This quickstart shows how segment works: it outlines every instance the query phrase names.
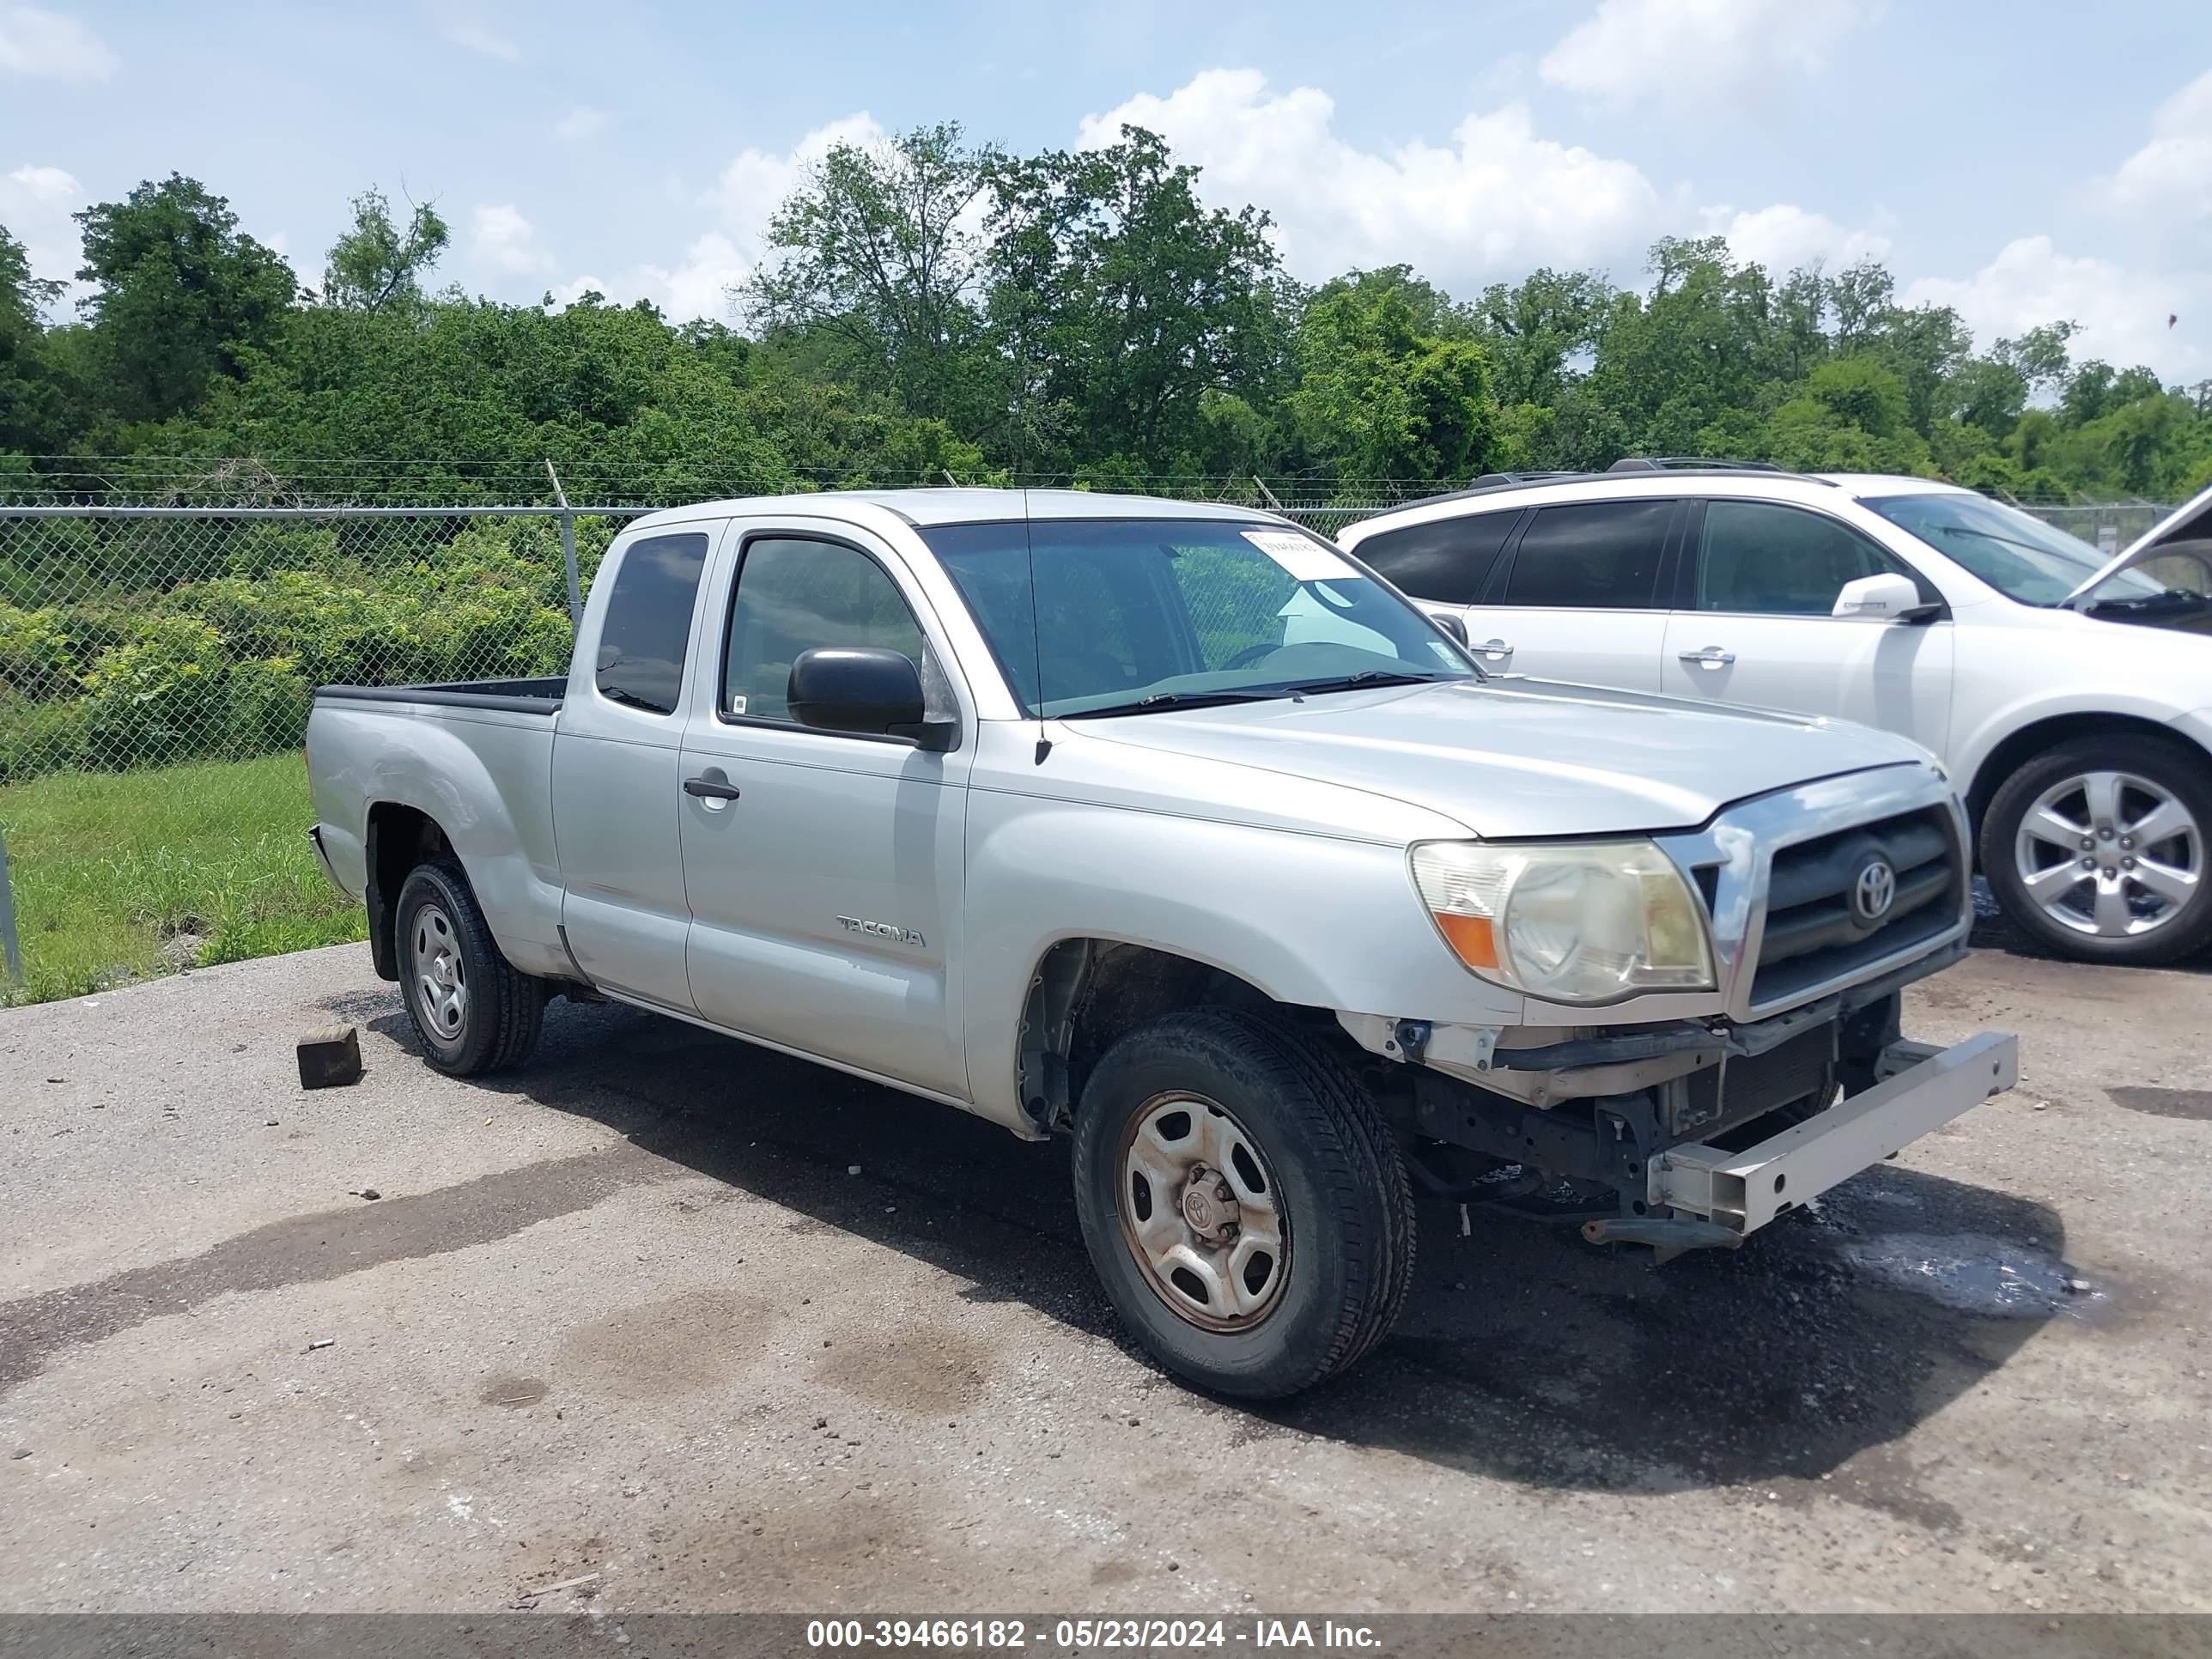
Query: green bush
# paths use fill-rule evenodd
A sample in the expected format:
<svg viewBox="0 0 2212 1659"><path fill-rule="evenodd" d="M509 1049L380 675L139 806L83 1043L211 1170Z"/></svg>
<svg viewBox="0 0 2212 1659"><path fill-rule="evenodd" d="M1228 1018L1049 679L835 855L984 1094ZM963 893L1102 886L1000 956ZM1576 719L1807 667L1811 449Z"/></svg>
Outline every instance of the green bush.
<svg viewBox="0 0 2212 1659"><path fill-rule="evenodd" d="M88 748L88 703L80 700L33 703L0 691L0 785L17 782L49 773L77 769L90 763Z"/></svg>
<svg viewBox="0 0 2212 1659"><path fill-rule="evenodd" d="M253 755L297 746L303 741L313 689L289 658L246 659L231 664L226 678L226 698L229 713L228 751L239 755Z"/></svg>
<svg viewBox="0 0 2212 1659"><path fill-rule="evenodd" d="M27 701L46 701L70 696L78 690L76 659L62 613L53 607L27 611L0 603L0 695L9 694Z"/></svg>
<svg viewBox="0 0 2212 1659"><path fill-rule="evenodd" d="M106 766L168 762L222 751L228 732L226 687L228 656L222 636L205 623L188 617L154 617L143 622L132 641L103 653L83 679L88 693L87 739L93 757Z"/></svg>
<svg viewBox="0 0 2212 1659"><path fill-rule="evenodd" d="M135 592L88 581L83 598L34 610L0 602L0 777L17 779L69 768L118 769L209 756L241 757L299 744L315 686L549 675L565 670L572 640L557 525L550 520L472 520L424 556L417 528L404 521L372 521L370 536L291 524L245 526L222 543L216 574ZM616 526L603 520L578 525L580 561L594 568ZM404 547L386 533L396 524L413 539ZM146 532L132 544L143 552L155 539Z"/></svg>

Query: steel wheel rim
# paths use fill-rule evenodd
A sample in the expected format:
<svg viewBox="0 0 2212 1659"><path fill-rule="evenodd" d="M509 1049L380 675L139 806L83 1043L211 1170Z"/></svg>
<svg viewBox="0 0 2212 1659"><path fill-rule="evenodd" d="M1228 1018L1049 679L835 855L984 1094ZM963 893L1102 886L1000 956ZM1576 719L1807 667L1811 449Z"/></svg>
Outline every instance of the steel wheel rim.
<svg viewBox="0 0 2212 1659"><path fill-rule="evenodd" d="M2015 872L2030 899L2052 921L2078 935L2112 939L2139 938L2171 924L2194 900L2204 877L2205 837L2197 820L2171 787L2138 775L2115 770L2075 775L2045 789L2026 812L2015 837Z"/></svg>
<svg viewBox="0 0 2212 1659"><path fill-rule="evenodd" d="M1194 1092L1170 1091L1151 1097L1130 1115L1121 1138L1117 1206L1125 1244L1153 1293L1187 1323L1212 1333L1255 1329L1276 1310L1289 1275L1290 1231L1273 1170L1260 1145L1234 1116L1217 1103Z"/></svg>
<svg viewBox="0 0 2212 1659"><path fill-rule="evenodd" d="M465 960L456 929L449 915L437 903L426 903L415 911L410 940L410 970L418 1006L425 1023L442 1042L458 1040L465 1025L469 1005Z"/></svg>

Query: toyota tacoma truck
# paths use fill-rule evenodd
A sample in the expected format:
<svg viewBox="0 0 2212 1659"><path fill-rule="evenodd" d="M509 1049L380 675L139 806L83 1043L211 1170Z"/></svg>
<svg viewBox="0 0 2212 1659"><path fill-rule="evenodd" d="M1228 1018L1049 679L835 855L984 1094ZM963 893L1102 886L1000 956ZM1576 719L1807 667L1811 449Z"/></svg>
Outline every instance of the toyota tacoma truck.
<svg viewBox="0 0 2212 1659"><path fill-rule="evenodd" d="M366 903L375 971L398 983L428 1064L464 1078L520 1064L554 996L632 1004L976 1114L1031 1140L1069 1133L1079 1226L1109 1297L1145 1348L1182 1378L1231 1396L1282 1397L1353 1364L1389 1332L1413 1279L1416 1188L1578 1225L1593 1243L1724 1249L2016 1081L2016 1039L1992 1032L1941 1051L1903 1038L1899 994L1967 949L1969 849L1960 799L1923 749L1871 728L1486 673L1453 631L1325 539L1258 511L1081 493L945 489L728 501L643 517L615 538L592 586L567 679L320 690L307 729L316 853L333 882Z"/></svg>

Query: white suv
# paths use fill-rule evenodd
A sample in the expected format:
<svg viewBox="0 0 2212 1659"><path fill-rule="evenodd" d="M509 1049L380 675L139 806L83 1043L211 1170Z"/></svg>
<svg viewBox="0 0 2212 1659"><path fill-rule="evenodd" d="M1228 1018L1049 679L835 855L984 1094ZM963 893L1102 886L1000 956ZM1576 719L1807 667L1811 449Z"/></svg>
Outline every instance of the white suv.
<svg viewBox="0 0 2212 1659"><path fill-rule="evenodd" d="M1479 660L1494 670L1859 721L1910 737L1943 761L1973 814L1981 866L2006 914L2055 951L2081 959L2141 964L2172 961L2212 945L2207 836L2212 836L2212 489L2198 496L2114 559L2021 511L1956 487L1906 477L1793 474L1738 465L1629 462L1606 474L1510 478L1364 520L1342 532L1340 544L1436 614L1461 618Z"/></svg>

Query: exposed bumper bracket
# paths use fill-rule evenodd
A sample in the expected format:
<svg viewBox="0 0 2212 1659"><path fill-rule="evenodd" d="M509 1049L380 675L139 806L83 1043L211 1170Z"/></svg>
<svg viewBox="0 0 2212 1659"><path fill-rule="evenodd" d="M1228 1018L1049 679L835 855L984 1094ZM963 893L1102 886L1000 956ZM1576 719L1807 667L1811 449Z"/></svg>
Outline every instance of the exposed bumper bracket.
<svg viewBox="0 0 2212 1659"><path fill-rule="evenodd" d="M1713 1222L1692 1218L1632 1218L1626 1217L1595 1219L1584 1223L1581 1230L1583 1238L1594 1244L1620 1243L1652 1246L1661 1263L1688 1249L1702 1248L1740 1249L1745 1242L1744 1235Z"/></svg>
<svg viewBox="0 0 2212 1659"><path fill-rule="evenodd" d="M1984 1033L1948 1049L1929 1053L1923 1045L1895 1044L1901 1065L1871 1089L1739 1153L1698 1144L1674 1146L1650 1163L1648 1181L1650 1204L1701 1217L1736 1234L1747 1234L1894 1152L2018 1081L2018 1039L2009 1033Z"/></svg>

